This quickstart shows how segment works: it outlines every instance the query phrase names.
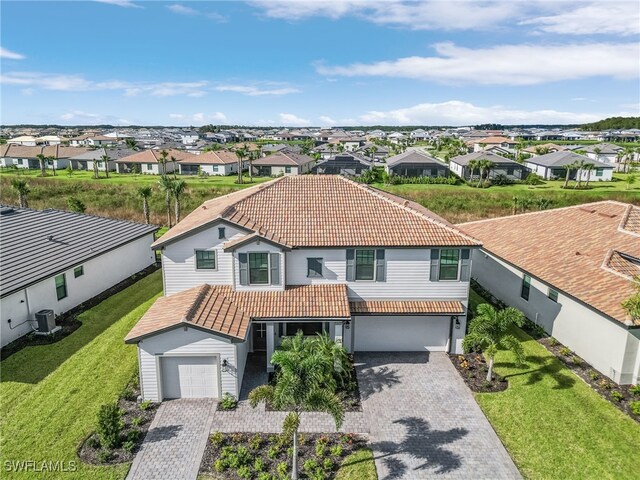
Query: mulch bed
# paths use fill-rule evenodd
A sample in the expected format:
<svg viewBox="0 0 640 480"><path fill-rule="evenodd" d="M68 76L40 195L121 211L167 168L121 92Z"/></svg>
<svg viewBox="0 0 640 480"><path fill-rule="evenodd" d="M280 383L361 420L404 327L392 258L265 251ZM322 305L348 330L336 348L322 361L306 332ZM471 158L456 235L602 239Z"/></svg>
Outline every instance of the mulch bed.
<svg viewBox="0 0 640 480"><path fill-rule="evenodd" d="M121 434L121 446L110 451L101 447L99 436L94 432L83 441L78 450L78 456L83 462L96 465L113 465L132 461L140 447L146 435L159 406L157 403L149 403L147 408L143 409L137 399L140 394L139 388L130 385L118 401L118 405L123 412L122 419L124 425ZM133 448L128 450L122 447L132 435L136 436ZM138 425L132 424L137 417ZM138 431L138 434L131 434L132 431Z"/></svg>
<svg viewBox="0 0 640 480"><path fill-rule="evenodd" d="M495 373L492 374L493 381L489 382L486 379L488 366L481 354L475 353L460 355L450 354L449 357L454 366L470 389L474 392L481 393L497 392L506 390L508 387L508 381Z"/></svg>
<svg viewBox="0 0 640 480"><path fill-rule="evenodd" d="M276 434L252 433L239 433L223 434L218 432L210 435L200 467L200 473L219 479L240 480L244 478L289 478L292 464L292 440L284 438ZM315 434L299 433L298 465L301 478L316 478L333 479L341 464L347 456L366 445L366 439L352 434Z"/></svg>
<svg viewBox="0 0 640 480"><path fill-rule="evenodd" d="M640 415L634 414L631 410L631 402L640 401L640 393L634 394L632 391L632 385L619 385L593 368L585 361L569 349L551 337L539 338L538 342L544 346L552 353L568 368L583 380L604 398L637 421L640 422Z"/></svg>
<svg viewBox="0 0 640 480"><path fill-rule="evenodd" d="M54 343L64 338L72 333L80 327L83 323L77 317L85 311L92 308L113 295L129 287L142 278L156 271L159 267L154 264L126 279L66 312L56 317L56 325L63 328L59 331L50 335L37 335L33 332L19 338L0 349L0 360L4 360L13 354L28 346L45 345Z"/></svg>

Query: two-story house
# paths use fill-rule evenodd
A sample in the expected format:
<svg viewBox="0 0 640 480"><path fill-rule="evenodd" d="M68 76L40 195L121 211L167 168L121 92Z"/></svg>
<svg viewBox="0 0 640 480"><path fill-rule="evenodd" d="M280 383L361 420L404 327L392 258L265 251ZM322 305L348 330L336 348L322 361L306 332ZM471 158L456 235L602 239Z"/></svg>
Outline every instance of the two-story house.
<svg viewBox="0 0 640 480"><path fill-rule="evenodd" d="M271 371L270 356L284 338L301 330L306 336L326 332L350 351L462 351L461 343L465 333L472 250L480 247L481 243L418 204L338 176L287 176L205 202L152 245L161 251L165 297L159 298L128 335L125 341L138 344L141 389L146 400L183 397L219 397L226 392L239 395L248 351L266 351L266 369Z"/></svg>

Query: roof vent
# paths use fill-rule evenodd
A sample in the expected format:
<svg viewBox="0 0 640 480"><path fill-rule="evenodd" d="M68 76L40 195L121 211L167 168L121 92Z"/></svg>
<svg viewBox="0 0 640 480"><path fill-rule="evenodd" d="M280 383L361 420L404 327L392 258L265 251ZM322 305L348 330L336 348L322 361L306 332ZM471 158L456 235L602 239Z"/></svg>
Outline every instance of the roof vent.
<svg viewBox="0 0 640 480"><path fill-rule="evenodd" d="M47 238L47 240L52 241L53 241L53 235L48 235Z"/></svg>

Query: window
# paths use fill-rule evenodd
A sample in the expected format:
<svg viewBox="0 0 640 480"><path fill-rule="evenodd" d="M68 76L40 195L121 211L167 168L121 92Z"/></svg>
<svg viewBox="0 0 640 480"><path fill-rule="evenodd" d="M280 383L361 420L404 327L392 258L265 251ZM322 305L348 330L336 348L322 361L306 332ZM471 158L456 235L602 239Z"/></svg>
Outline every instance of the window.
<svg viewBox="0 0 640 480"><path fill-rule="evenodd" d="M460 257L460 251L457 249L442 249L440 252L440 263L439 280L458 280L459 263Z"/></svg>
<svg viewBox="0 0 640 480"><path fill-rule="evenodd" d="M308 268L307 277L314 278L323 278L323 258L307 258L307 264Z"/></svg>
<svg viewBox="0 0 640 480"><path fill-rule="evenodd" d="M269 253L249 253L249 284L269 284Z"/></svg>
<svg viewBox="0 0 640 480"><path fill-rule="evenodd" d="M530 276L525 274L522 281L521 293L521 297L526 300L528 301L529 299L530 290L531 286L531 278Z"/></svg>
<svg viewBox="0 0 640 480"><path fill-rule="evenodd" d="M74 268L74 278L77 278L84 275L84 271L83 266L77 266L79 267Z"/></svg>
<svg viewBox="0 0 640 480"><path fill-rule="evenodd" d="M218 166L214 166L213 165L212 170L214 173L218 173Z"/></svg>
<svg viewBox="0 0 640 480"><path fill-rule="evenodd" d="M285 166L285 173L291 173L291 167L289 166Z"/></svg>
<svg viewBox="0 0 640 480"><path fill-rule="evenodd" d="M312 336L323 332L323 322L291 322L285 324L286 336L292 336L296 335L298 331L302 331L303 335L308 336Z"/></svg>
<svg viewBox="0 0 640 480"><path fill-rule="evenodd" d="M215 251L201 250L196 250L196 269L200 270L203 269L216 269L215 258Z"/></svg>
<svg viewBox="0 0 640 480"><path fill-rule="evenodd" d="M153 169L153 165L151 164L146 164L146 170L148 171L152 171Z"/></svg>
<svg viewBox="0 0 640 480"><path fill-rule="evenodd" d="M225 227L219 227L218 229L219 239L225 239L226 237Z"/></svg>
<svg viewBox="0 0 640 480"><path fill-rule="evenodd" d="M375 280L375 250L371 249L372 250L356 250L355 255L355 280Z"/></svg>
<svg viewBox="0 0 640 480"><path fill-rule="evenodd" d="M548 298L554 302L556 302L557 304L558 298L558 292L555 290L551 288L549 288L548 293Z"/></svg>
<svg viewBox="0 0 640 480"><path fill-rule="evenodd" d="M596 177L600 177L603 176L604 169L602 168L596 168Z"/></svg>
<svg viewBox="0 0 640 480"><path fill-rule="evenodd" d="M55 282L57 298L59 300L61 300L67 297L67 293L66 280L65 274L62 274L55 277Z"/></svg>

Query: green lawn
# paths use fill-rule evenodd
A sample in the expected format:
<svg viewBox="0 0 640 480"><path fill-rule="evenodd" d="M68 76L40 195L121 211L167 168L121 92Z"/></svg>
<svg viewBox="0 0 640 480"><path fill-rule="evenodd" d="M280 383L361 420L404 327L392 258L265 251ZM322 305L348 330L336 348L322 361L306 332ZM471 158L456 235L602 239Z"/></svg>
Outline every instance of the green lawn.
<svg viewBox="0 0 640 480"><path fill-rule="evenodd" d="M116 398L136 371L137 359L135 346L124 344L123 338L162 291L162 279L159 270L81 315L82 327L55 344L24 348L1 363L0 404L0 456L3 467L5 461L31 460L37 461L77 461L80 469L74 473L51 474L48 478L114 479L125 478L129 464L116 467L91 467L80 463L76 455L76 449L84 438L94 429L96 416L100 405ZM18 478L33 478L35 474L14 475ZM3 469L2 479L10 477Z"/></svg>
<svg viewBox="0 0 640 480"><path fill-rule="evenodd" d="M496 371L509 379L509 387L505 392L475 395L478 402L524 476L531 479L637 479L640 471L640 425L601 397L568 369L553 355L521 330L517 330L516 334L524 343L528 365L524 368L515 368L512 353L500 351L496 359Z"/></svg>
<svg viewBox="0 0 640 480"><path fill-rule="evenodd" d="M343 462L343 463L336 475L336 480L377 480L377 475L372 451L368 448L362 448L348 456Z"/></svg>

